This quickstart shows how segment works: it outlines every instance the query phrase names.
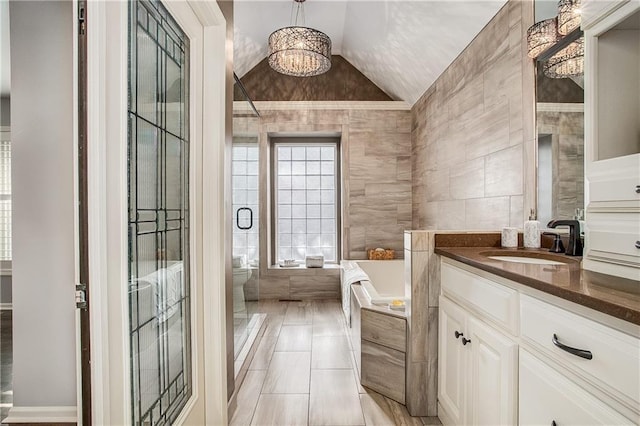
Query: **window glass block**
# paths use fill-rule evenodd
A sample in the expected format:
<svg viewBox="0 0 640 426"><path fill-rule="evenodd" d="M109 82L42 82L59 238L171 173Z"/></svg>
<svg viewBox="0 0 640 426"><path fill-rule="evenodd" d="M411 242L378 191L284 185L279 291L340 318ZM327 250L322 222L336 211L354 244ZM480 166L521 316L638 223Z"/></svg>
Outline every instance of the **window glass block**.
<svg viewBox="0 0 640 426"><path fill-rule="evenodd" d="M323 246L322 251L322 253L325 259L336 259L336 253L334 248L324 248Z"/></svg>
<svg viewBox="0 0 640 426"><path fill-rule="evenodd" d="M321 190L321 201L323 204L326 203L334 203L335 198L335 194L334 190Z"/></svg>
<svg viewBox="0 0 640 426"><path fill-rule="evenodd" d="M306 160L306 148L304 147L292 147L291 150L291 159L295 161L296 160L302 161Z"/></svg>
<svg viewBox="0 0 640 426"><path fill-rule="evenodd" d="M291 148L287 146L278 146L277 151L277 156L278 160L291 160Z"/></svg>
<svg viewBox="0 0 640 426"><path fill-rule="evenodd" d="M320 160L320 147L307 147L306 150L306 160Z"/></svg>
<svg viewBox="0 0 640 426"><path fill-rule="evenodd" d="M303 204L301 205L292 205L291 208L291 214L292 218L299 218L306 219L307 215L307 206Z"/></svg>
<svg viewBox="0 0 640 426"><path fill-rule="evenodd" d="M279 205L278 208L278 217L283 218L291 218L292 212L292 206L290 205Z"/></svg>
<svg viewBox="0 0 640 426"><path fill-rule="evenodd" d="M292 176L291 179L292 185L292 189L306 189L305 180L305 176Z"/></svg>
<svg viewBox="0 0 640 426"><path fill-rule="evenodd" d="M233 204L236 205L242 205L246 204L247 200L247 194L246 190L234 190L233 193Z"/></svg>
<svg viewBox="0 0 640 426"><path fill-rule="evenodd" d="M280 246L278 252L279 256L278 257L283 260L286 259L292 259L292 252L291 247L284 247Z"/></svg>
<svg viewBox="0 0 640 426"><path fill-rule="evenodd" d="M252 175L257 176L258 174L258 161L247 161L247 175Z"/></svg>
<svg viewBox="0 0 640 426"><path fill-rule="evenodd" d="M336 149L335 147L322 147L321 150L321 159L324 160L333 160L335 159L335 155Z"/></svg>
<svg viewBox="0 0 640 426"><path fill-rule="evenodd" d="M335 218L335 205L331 204L323 204L321 207L321 214L322 218Z"/></svg>
<svg viewBox="0 0 640 426"><path fill-rule="evenodd" d="M247 147L247 160L253 160L257 161L259 158L259 150L257 146L250 146L252 147Z"/></svg>
<svg viewBox="0 0 640 426"><path fill-rule="evenodd" d="M278 161L278 175L282 176L283 175L290 175L291 173L291 161Z"/></svg>
<svg viewBox="0 0 640 426"><path fill-rule="evenodd" d="M274 174L277 178L276 185L277 192L275 213L278 226L276 231L277 235L290 234L291 240L276 238L276 254L286 253L296 260L304 260L305 255L322 255L325 248L329 248L334 257L325 257L325 261L332 262L337 261L335 257L337 240L336 215L337 192L336 188L337 146L333 145L293 144L275 144L276 160ZM281 228L281 221L288 221L286 230Z"/></svg>
<svg viewBox="0 0 640 426"><path fill-rule="evenodd" d="M305 234L307 231L307 220L305 219L292 219L291 221L292 231L290 231L294 234Z"/></svg>
<svg viewBox="0 0 640 426"><path fill-rule="evenodd" d="M322 176L321 179L321 188L324 189L334 189L335 187L335 177L333 176Z"/></svg>
<svg viewBox="0 0 640 426"><path fill-rule="evenodd" d="M232 184L234 189L246 189L247 187L247 177L245 176L233 176L232 179Z"/></svg>
<svg viewBox="0 0 640 426"><path fill-rule="evenodd" d="M316 233L311 233L307 234L307 246L312 247L320 247L321 245L321 235Z"/></svg>
<svg viewBox="0 0 640 426"><path fill-rule="evenodd" d="M234 146L232 152L232 156L233 160L246 160L247 158L247 147L239 146Z"/></svg>
<svg viewBox="0 0 640 426"><path fill-rule="evenodd" d="M292 188L291 176L278 176L278 180L277 183L278 189L283 189L281 190L290 189Z"/></svg>
<svg viewBox="0 0 640 426"><path fill-rule="evenodd" d="M334 161L322 161L321 166L321 174L324 175L334 175L335 171L334 165Z"/></svg>
<svg viewBox="0 0 640 426"><path fill-rule="evenodd" d="M310 204L306 206L307 208L307 217L310 218L319 218L321 217L321 206L317 204ZM325 207L323 206L322 206L323 209ZM328 217L330 216L325 216Z"/></svg>
<svg viewBox="0 0 640 426"><path fill-rule="evenodd" d="M291 234L288 234L280 233L278 238L280 246L285 247L290 247L292 241Z"/></svg>
<svg viewBox="0 0 640 426"><path fill-rule="evenodd" d="M321 200L320 191L321 190L308 190L306 191L307 199L307 203L310 203L319 204Z"/></svg>
<svg viewBox="0 0 640 426"><path fill-rule="evenodd" d="M320 166L321 162L319 161L308 161L307 163L307 167L306 174L309 175L319 175L320 173Z"/></svg>
<svg viewBox="0 0 640 426"><path fill-rule="evenodd" d="M306 231L309 233L320 233L321 231L321 227L320 229L321 224L321 220L315 219L308 219L307 222L307 227Z"/></svg>
<svg viewBox="0 0 640 426"><path fill-rule="evenodd" d="M306 184L307 182L306 188L311 190L315 190L320 189L321 181L321 180L320 176L307 176L306 179ZM327 189L331 189L333 188L329 188Z"/></svg>
<svg viewBox="0 0 640 426"><path fill-rule="evenodd" d="M292 200L292 191L284 190L278 190L278 204L291 204Z"/></svg>
<svg viewBox="0 0 640 426"><path fill-rule="evenodd" d="M306 171L305 162L303 161L292 161L291 164L291 174L294 175L305 175Z"/></svg>
<svg viewBox="0 0 640 426"><path fill-rule="evenodd" d="M290 234L292 229L291 222L293 222L289 219L281 219L279 220L278 221L278 233L286 233Z"/></svg>
<svg viewBox="0 0 640 426"><path fill-rule="evenodd" d="M325 233L335 233L336 229L335 224L335 219L322 219L322 232Z"/></svg>
<svg viewBox="0 0 640 426"><path fill-rule="evenodd" d="M306 204L306 191L302 190L292 190L291 193L291 203L294 204Z"/></svg>
<svg viewBox="0 0 640 426"><path fill-rule="evenodd" d="M258 177L256 176L247 176L247 189L253 189L257 190L258 188Z"/></svg>
<svg viewBox="0 0 640 426"><path fill-rule="evenodd" d="M321 245L324 247L333 247L335 244L335 234L331 233L329 234L322 234L321 237Z"/></svg>
<svg viewBox="0 0 640 426"><path fill-rule="evenodd" d="M246 161L233 161L232 166L232 174L235 175L246 175L247 173L247 165Z"/></svg>

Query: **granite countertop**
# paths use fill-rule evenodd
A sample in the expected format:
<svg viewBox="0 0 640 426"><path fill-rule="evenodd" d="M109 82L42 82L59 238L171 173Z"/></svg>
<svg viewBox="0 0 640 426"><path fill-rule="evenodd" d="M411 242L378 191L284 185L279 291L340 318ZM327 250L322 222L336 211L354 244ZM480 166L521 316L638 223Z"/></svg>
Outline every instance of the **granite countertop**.
<svg viewBox="0 0 640 426"><path fill-rule="evenodd" d="M494 245L469 247L441 247L436 243L435 253L455 260L544 292L635 324L640 326L640 281L636 281L584 270L580 266L581 258L549 253L547 249L502 249ZM528 256L560 260L568 263L564 265L545 265L516 263L490 259L488 256L492 256L509 254L513 255L524 252Z"/></svg>

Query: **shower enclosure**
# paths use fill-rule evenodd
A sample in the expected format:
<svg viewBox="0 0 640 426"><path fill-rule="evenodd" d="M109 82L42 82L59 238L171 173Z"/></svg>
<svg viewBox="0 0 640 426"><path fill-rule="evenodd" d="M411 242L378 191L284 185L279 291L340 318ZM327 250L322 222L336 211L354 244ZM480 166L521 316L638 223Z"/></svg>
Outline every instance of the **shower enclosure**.
<svg viewBox="0 0 640 426"><path fill-rule="evenodd" d="M234 102L234 126L232 152L232 194L233 248L233 307L234 329L234 357L238 357L253 330L259 324L256 312L259 285L259 201L258 178L259 156L257 125L259 119L246 102Z"/></svg>

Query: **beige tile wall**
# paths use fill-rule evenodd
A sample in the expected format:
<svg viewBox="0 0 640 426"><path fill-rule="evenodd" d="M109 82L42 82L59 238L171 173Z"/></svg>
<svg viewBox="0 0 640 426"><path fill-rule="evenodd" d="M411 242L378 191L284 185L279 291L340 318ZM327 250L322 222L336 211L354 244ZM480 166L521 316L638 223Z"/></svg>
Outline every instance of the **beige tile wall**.
<svg viewBox="0 0 640 426"><path fill-rule="evenodd" d="M534 72L533 61L527 58L524 41L527 27L533 23L533 9L531 1L510 0L412 108L412 117L413 229L498 229L504 226L522 226L525 211L535 204L535 191Z"/></svg>
<svg viewBox="0 0 640 426"><path fill-rule="evenodd" d="M287 109L286 103L272 102L267 103L255 102L261 116L258 122L254 119L243 117L234 118L234 129L243 134L254 132L258 133L261 146L260 206L260 247L261 257L259 298L303 299L339 297L339 274L329 269L300 274L295 271L268 269L267 251L269 244L267 228L267 213L269 208L268 187L268 143L270 135L317 134L341 134L342 212L342 259L364 259L368 248L384 247L395 249L398 258L403 258L403 232L412 227L411 138L411 111L396 102L376 103L380 107L374 108L371 103L363 103L360 109L356 103L350 103L341 108L339 103L315 105L297 102Z"/></svg>

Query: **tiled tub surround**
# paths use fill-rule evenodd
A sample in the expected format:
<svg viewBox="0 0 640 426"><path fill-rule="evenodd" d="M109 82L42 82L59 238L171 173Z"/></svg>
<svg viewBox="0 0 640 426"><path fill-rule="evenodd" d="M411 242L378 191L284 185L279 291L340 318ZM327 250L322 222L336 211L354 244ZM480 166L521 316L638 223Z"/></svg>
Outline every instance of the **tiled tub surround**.
<svg viewBox="0 0 640 426"><path fill-rule="evenodd" d="M342 258L366 259L366 249L380 247L395 249L398 257L403 257L403 232L412 224L411 209L412 204L411 181L411 115L408 105L403 102L254 102L261 115L259 119L248 117L234 117L234 131L246 135L258 135L260 150L259 192L260 196L260 247L259 298L264 299L286 299L339 298L339 270L328 267L311 270L295 269L287 270L269 267L274 261L268 259L269 233L267 227L270 207L269 172L269 141L272 136L293 135L328 135L340 137L341 189L341 229L340 238ZM237 110L245 106L236 103Z"/></svg>
<svg viewBox="0 0 640 426"><path fill-rule="evenodd" d="M526 55L526 30L533 22L533 1L510 0L496 15L418 101L412 108L412 155L413 229L498 229L506 225L521 227L526 213L535 207L535 79L533 62Z"/></svg>
<svg viewBox="0 0 640 426"><path fill-rule="evenodd" d="M360 342L366 340L364 355L362 355L362 376L364 381L371 380L375 386L381 382L382 376L378 368L371 371L372 359L378 358L382 360L380 364L389 363L389 372L394 371L388 396L405 404L409 413L414 416L437 416L437 349L439 274L439 259L434 253L434 231L405 231L404 236L405 251L404 266L404 298L406 305L405 312L394 311L385 306L372 305L359 284L351 286L350 310L352 341L358 364L361 358ZM407 337L401 349L381 343L386 349L370 345L379 342L373 339L360 336L361 326L364 334L362 310L368 311L370 316L386 316L405 319L406 325L406 332L399 333ZM391 332L378 327L378 337L384 340ZM401 383L397 376L399 371L404 371ZM404 392L399 392L398 387L404 387ZM381 265L388 261L377 261Z"/></svg>

